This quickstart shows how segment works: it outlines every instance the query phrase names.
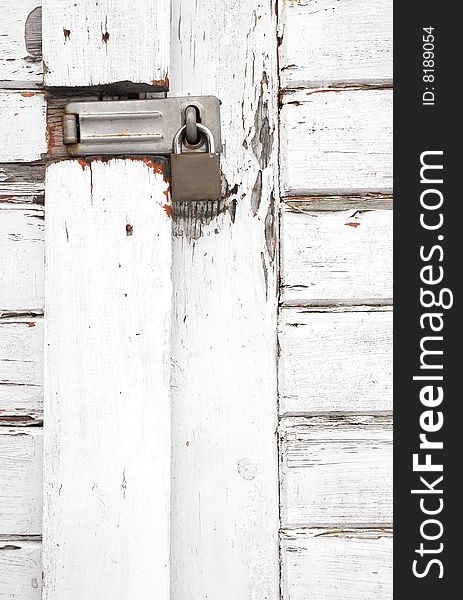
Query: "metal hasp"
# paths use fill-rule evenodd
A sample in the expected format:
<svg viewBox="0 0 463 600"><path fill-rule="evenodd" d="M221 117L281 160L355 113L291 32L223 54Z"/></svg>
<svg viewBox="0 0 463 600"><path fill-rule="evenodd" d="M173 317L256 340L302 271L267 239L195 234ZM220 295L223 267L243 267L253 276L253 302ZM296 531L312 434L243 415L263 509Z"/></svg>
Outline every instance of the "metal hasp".
<svg viewBox="0 0 463 600"><path fill-rule="evenodd" d="M185 97L139 100L127 100L80 102L71 103L66 106L63 121L63 138L70 156L153 154L168 155L172 153L173 140L180 128L185 125L187 107L196 107L200 123L211 131L215 142L216 152L220 153L222 149L220 121L220 101L214 96L190 97ZM189 152L200 153L208 151L206 138L202 136L198 144L187 148Z"/></svg>

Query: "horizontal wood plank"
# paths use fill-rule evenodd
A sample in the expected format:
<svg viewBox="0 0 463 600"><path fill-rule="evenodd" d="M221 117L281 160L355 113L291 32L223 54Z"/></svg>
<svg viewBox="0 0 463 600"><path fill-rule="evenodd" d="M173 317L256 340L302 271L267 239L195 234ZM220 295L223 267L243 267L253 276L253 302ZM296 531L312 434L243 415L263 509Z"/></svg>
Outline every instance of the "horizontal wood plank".
<svg viewBox="0 0 463 600"><path fill-rule="evenodd" d="M344 0L340 2L336 0L284 0L280 4L282 11L280 18L282 42L280 49L281 82L283 87L307 87L320 86L330 83L366 83L390 82L392 78L392 0Z"/></svg>
<svg viewBox="0 0 463 600"><path fill-rule="evenodd" d="M313 312L298 308L285 308L280 312L279 333L280 356L279 363L280 414L303 413L314 414L328 412L346 413L353 412L379 412L392 410L392 312L367 311L349 312Z"/></svg>
<svg viewBox="0 0 463 600"><path fill-rule="evenodd" d="M27 317L12 317L0 320L0 424L5 423L39 421L42 417L43 393L43 322L41 318Z"/></svg>
<svg viewBox="0 0 463 600"><path fill-rule="evenodd" d="M41 600L42 578L41 551L41 545L40 541L32 541L21 539L0 539L0 600Z"/></svg>
<svg viewBox="0 0 463 600"><path fill-rule="evenodd" d="M168 71L170 55L170 0L153 0L146 2L131 0L116 3L111 0L101 0L97 3L93 0L43 0L43 52L45 85L62 87L95 86L118 83L144 84L164 89L168 88Z"/></svg>
<svg viewBox="0 0 463 600"><path fill-rule="evenodd" d="M296 417L283 419L280 426L281 440L281 518L283 527L324 527L389 526L392 521L392 424L390 418L358 417Z"/></svg>
<svg viewBox="0 0 463 600"><path fill-rule="evenodd" d="M392 586L393 548L392 531L387 529L365 529L347 530L325 529L297 529L283 531L281 537L282 573L282 600L393 600Z"/></svg>
<svg viewBox="0 0 463 600"><path fill-rule="evenodd" d="M43 206L31 204L13 204L0 202L0 255L2 259L0 263L0 281L8 283L0 287L0 312L19 311L28 312L42 310L44 293L43 287L44 271L44 217Z"/></svg>
<svg viewBox="0 0 463 600"><path fill-rule="evenodd" d="M17 202L15 203L32 202L43 203L44 181L44 175L45 167L41 164L27 164L10 163L6 164L0 164L0 202Z"/></svg>
<svg viewBox="0 0 463 600"><path fill-rule="evenodd" d="M283 195L303 195L313 193L333 193L376 192L389 193L392 189L392 89L330 89L326 90L305 90L284 95L281 113L281 181Z"/></svg>
<svg viewBox="0 0 463 600"><path fill-rule="evenodd" d="M346 210L372 210L376 209L389 210L393 209L393 198L391 194L371 193L366 194L351 195L326 195L298 196L286 197L284 200L284 206L286 210L297 212L323 211Z"/></svg>
<svg viewBox="0 0 463 600"><path fill-rule="evenodd" d="M26 162L39 160L47 153L46 130L46 101L42 93L20 91L9 92L1 91L0 96L0 138L2 142L0 149L0 162Z"/></svg>
<svg viewBox="0 0 463 600"><path fill-rule="evenodd" d="M43 72L41 50L41 0L2 0L2 12L0 22L0 79L1 85L20 86L28 87L37 86L41 83Z"/></svg>
<svg viewBox="0 0 463 600"><path fill-rule="evenodd" d="M19 535L39 535L42 530L42 429L34 427L0 427L0 534Z"/></svg>
<svg viewBox="0 0 463 600"><path fill-rule="evenodd" d="M284 303L304 305L319 304L333 304L339 301L346 302L373 304L392 298L392 242L393 234L392 211L385 210L361 211L356 210L328 212L297 212L283 209L282 220L281 298Z"/></svg>
<svg viewBox="0 0 463 600"><path fill-rule="evenodd" d="M42 595L42 546L40 541L30 540L32 541L12 537L8 539L4 537L0 540L0 600L40 600Z"/></svg>

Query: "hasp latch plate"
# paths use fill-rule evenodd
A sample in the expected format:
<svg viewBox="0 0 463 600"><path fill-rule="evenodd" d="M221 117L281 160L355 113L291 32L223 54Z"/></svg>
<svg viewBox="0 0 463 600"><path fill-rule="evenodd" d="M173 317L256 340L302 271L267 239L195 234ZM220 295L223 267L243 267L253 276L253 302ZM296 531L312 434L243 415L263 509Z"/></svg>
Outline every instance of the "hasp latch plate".
<svg viewBox="0 0 463 600"><path fill-rule="evenodd" d="M186 121L186 112L189 107L196 107L199 122L212 132L218 154L222 151L220 119L220 100L213 96L196 97L189 97L163 98L140 100L128 100L77 102L66 105L63 121L63 138L70 156L130 155L150 154L171 155L174 137ZM203 152L207 150L207 140L201 137L197 144L188 146L188 152Z"/></svg>

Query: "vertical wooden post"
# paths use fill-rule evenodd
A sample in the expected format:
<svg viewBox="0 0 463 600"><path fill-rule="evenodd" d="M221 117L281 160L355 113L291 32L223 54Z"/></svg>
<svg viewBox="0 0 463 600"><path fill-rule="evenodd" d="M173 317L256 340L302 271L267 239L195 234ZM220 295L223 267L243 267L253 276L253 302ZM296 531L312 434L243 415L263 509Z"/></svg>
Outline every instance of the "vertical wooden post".
<svg viewBox="0 0 463 600"><path fill-rule="evenodd" d="M276 265L277 219L277 40L275 7L272 2L213 0L197 3L186 0L173 0L171 90L174 95L215 94L222 100L222 132L226 149L222 159L223 181L223 202L175 205L174 264L173 376L172 587L173 600L276 600L279 596L278 531L278 503L276 339L277 273Z"/></svg>
<svg viewBox="0 0 463 600"><path fill-rule="evenodd" d="M168 600L169 594L170 407L169 402L171 274L171 230L170 207L165 204L169 186L162 166L147 160L113 160L106 162L65 161L48 166L46 178L46 287L44 475L44 599L49 600L80 600L88 598L119 600Z"/></svg>
<svg viewBox="0 0 463 600"><path fill-rule="evenodd" d="M169 391L171 279L171 224L165 164L142 158L137 160L67 161L48 166L46 181L46 325L44 445L45 449L44 550L45 600L79 600L89 598L165 600L169 599L170 427ZM112 0L43 0L44 84L49 87L111 89L116 93L149 89L167 89L170 39L170 0L112 2Z"/></svg>

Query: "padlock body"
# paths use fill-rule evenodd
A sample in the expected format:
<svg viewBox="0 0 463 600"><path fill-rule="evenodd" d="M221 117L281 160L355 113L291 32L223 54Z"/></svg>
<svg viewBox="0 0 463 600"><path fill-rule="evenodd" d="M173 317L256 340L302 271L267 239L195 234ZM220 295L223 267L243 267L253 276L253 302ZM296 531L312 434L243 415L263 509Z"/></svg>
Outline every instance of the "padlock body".
<svg viewBox="0 0 463 600"><path fill-rule="evenodd" d="M175 154L171 154L171 179L172 201L190 201L217 200L221 199L220 155L216 153L211 154L206 152L196 153L191 153Z"/></svg>

